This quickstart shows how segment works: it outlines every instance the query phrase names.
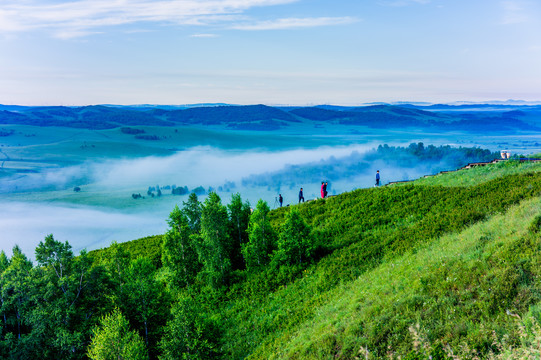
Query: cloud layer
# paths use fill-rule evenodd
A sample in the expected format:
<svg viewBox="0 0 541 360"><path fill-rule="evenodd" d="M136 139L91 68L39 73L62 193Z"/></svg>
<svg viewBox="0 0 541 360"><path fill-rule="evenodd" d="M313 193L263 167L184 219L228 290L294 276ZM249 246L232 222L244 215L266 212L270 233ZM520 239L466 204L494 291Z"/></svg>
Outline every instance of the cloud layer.
<svg viewBox="0 0 541 360"><path fill-rule="evenodd" d="M23 2L9 0L4 2L0 11L0 33L9 33L36 30L45 30L52 31L55 36L61 38L73 38L99 32L108 27L136 24L149 23L177 25L194 25L198 26L213 25L222 25L229 28L245 30L278 29L335 25L353 22L352 18L344 17L294 18L273 20L266 22L254 22L245 15L246 11L253 8L281 5L297 2L298 0L165 0L158 1L138 0L116 0L112 1L94 0L64 1L49 3L42 1L27 1ZM238 25L241 20L244 25Z"/></svg>

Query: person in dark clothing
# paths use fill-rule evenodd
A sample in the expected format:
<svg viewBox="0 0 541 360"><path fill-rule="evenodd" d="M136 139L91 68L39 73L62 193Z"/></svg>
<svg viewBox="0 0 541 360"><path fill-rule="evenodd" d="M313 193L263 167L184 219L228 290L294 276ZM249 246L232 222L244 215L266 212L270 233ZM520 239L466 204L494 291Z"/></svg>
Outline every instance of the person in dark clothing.
<svg viewBox="0 0 541 360"><path fill-rule="evenodd" d="M325 182L324 189L324 197L326 198L328 194L327 190L328 182Z"/></svg>
<svg viewBox="0 0 541 360"><path fill-rule="evenodd" d="M280 207L282 207L283 199L282 195L280 194L279 193L279 198L278 198L280 205Z"/></svg>
<svg viewBox="0 0 541 360"><path fill-rule="evenodd" d="M301 186L299 193L299 203L300 203L302 199L302 202L306 201L305 200L303 194L303 189Z"/></svg>
<svg viewBox="0 0 541 360"><path fill-rule="evenodd" d="M379 170L377 170L376 175L376 181L375 186L379 186L380 184L380 177Z"/></svg>

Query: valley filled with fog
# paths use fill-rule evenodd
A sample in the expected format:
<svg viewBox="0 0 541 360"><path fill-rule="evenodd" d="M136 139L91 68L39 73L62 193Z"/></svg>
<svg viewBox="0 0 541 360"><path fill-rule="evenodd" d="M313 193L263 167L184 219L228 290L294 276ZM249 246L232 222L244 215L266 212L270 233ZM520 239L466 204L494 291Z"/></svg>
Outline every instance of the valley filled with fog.
<svg viewBox="0 0 541 360"><path fill-rule="evenodd" d="M321 181L328 181L330 195L374 186L375 170L380 170L382 183L415 179L422 176L459 168L471 161L484 161L495 158L503 148L516 153L527 154L540 151L534 131L473 134L467 131L445 131L417 128L398 129L323 122L300 122L283 129L253 131L216 126L138 127L157 139L129 137L117 129L76 129L9 124L1 126L5 135L1 139L2 169L0 187L2 202L0 209L1 249L9 254L16 243L32 258L36 245L50 233L59 241L69 241L76 253L83 249L91 250L108 246L113 241L122 242L152 235L163 234L167 229L167 218L175 205L182 206L190 191L197 191L201 201L209 191L215 191L226 204L235 192L253 206L262 198L273 208L278 206L276 199L279 193L284 197L284 206L297 204L299 188L303 187L305 200L318 199ZM181 196L172 193L175 188L184 189Z"/></svg>

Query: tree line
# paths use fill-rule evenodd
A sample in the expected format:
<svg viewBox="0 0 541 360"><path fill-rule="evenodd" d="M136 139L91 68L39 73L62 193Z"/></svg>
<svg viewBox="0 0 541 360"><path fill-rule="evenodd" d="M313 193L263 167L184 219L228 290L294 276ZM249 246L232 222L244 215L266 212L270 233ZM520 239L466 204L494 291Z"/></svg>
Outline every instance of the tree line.
<svg viewBox="0 0 541 360"><path fill-rule="evenodd" d="M264 267L308 263L313 256L315 247L310 229L297 210L291 208L281 229L274 229L269 220L270 207L261 199L253 210L238 194L233 194L229 205L223 205L217 193L211 192L204 202L200 202L196 194L192 192L182 208L175 206L167 221L169 226L161 241L161 267L152 262L151 258L140 256L134 260L120 244L112 243L105 256L96 256L83 250L78 256L74 255L71 246L67 241L62 243L49 234L36 248L34 264L16 245L10 258L2 251L0 255L0 320L2 324L0 336L0 357L8 359L40 358L45 359L109 359L116 358L145 359L211 358L220 356L219 338L220 326L199 309L203 306L200 294L216 297L221 297L239 274L258 271Z"/></svg>

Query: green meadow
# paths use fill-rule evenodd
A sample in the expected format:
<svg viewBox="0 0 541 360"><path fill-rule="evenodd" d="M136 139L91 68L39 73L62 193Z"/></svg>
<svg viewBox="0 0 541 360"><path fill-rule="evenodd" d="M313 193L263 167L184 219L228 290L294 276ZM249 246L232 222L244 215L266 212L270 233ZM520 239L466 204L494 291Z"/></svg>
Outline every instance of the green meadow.
<svg viewBox="0 0 541 360"><path fill-rule="evenodd" d="M220 358L279 359L339 359L390 358L428 359L515 358L537 353L538 324L541 319L541 298L539 279L541 272L541 164L511 161L424 178L405 185L357 190L327 199L271 211L268 218L276 232L282 232L291 212L297 210L309 228L313 251L310 258L300 263L270 263L262 268L233 270L226 286L209 287L201 277L190 286L169 289L177 299L191 299L199 315L191 320L206 328L212 339L201 333L193 341L201 346L212 343L212 356ZM166 283L172 268L162 262L164 237L156 236L120 244L133 261L142 256L147 257L158 269L157 278ZM106 264L116 251L114 247L90 253L97 263ZM174 331L179 336L184 336L181 329L171 327L179 313L173 312L169 321L161 331ZM171 344L162 339L162 358L168 358ZM161 350L154 350L157 357Z"/></svg>

